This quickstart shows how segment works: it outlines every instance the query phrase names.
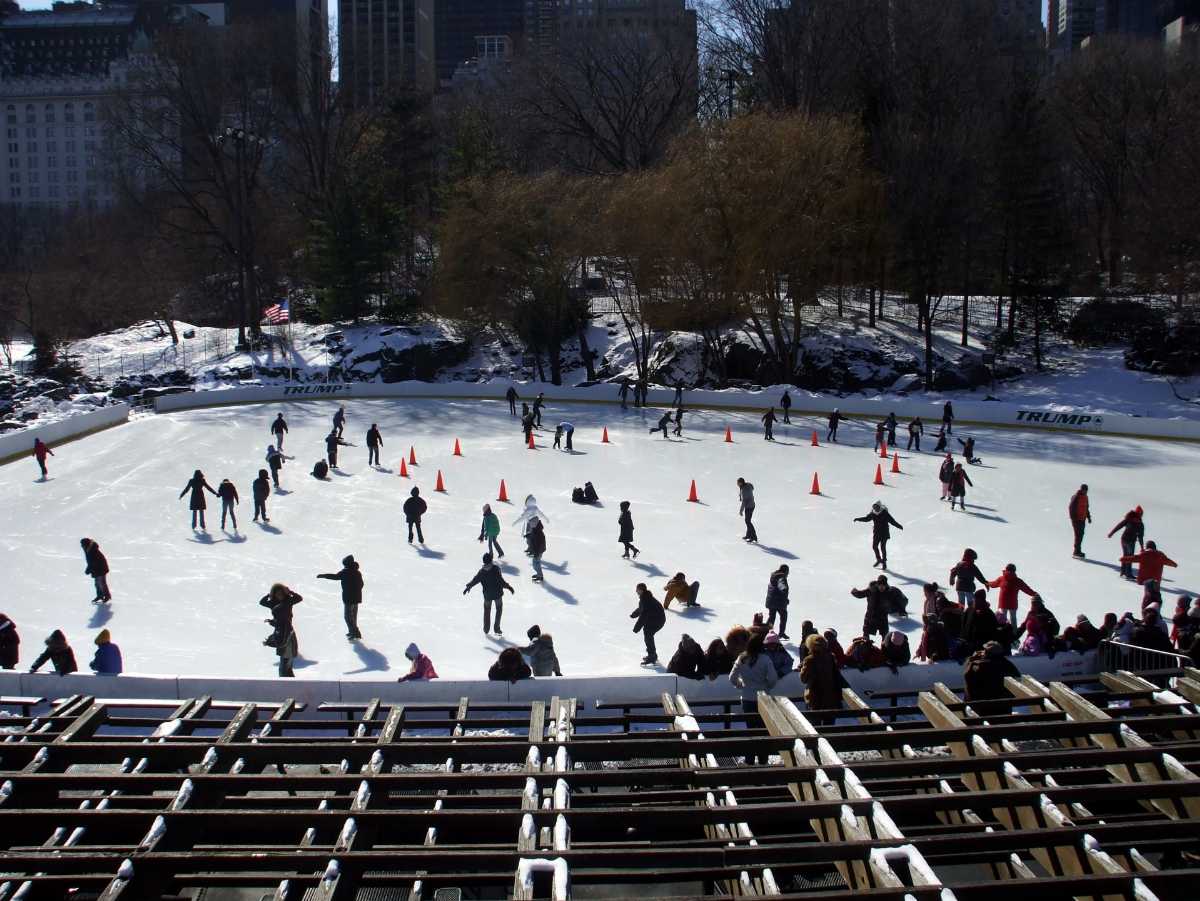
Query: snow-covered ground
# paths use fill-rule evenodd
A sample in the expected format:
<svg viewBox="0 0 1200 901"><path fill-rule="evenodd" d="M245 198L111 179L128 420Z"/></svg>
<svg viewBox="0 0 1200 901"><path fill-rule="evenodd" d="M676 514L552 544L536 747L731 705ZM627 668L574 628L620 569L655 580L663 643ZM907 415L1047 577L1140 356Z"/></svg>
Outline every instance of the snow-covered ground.
<svg viewBox="0 0 1200 901"><path fill-rule="evenodd" d="M349 420L341 470L322 483L309 476L336 405L324 402L222 408L142 418L59 448L43 484L31 459L0 468L0 569L5 575L0 609L14 619L23 637L22 665L28 666L52 628L65 630L85 671L96 630L107 625L134 672L270 676L275 664L258 600L278 580L305 596L296 613L302 677L373 678L407 671L402 649L413 640L430 654L442 677L482 678L504 644L520 644L534 622L553 635L565 675L640 673L641 637L631 633L635 583L645 580L660 599L665 581L678 569L701 582L700 609L670 611L657 645L664 665L684 631L703 643L761 610L769 572L786 561L792 569L791 634L807 618L849 637L861 628L863 603L848 594L873 578L869 526L851 521L880 498L906 528L892 537L889 573L919 615L922 581L945 578L966 545L978 549L982 571L994 578L1010 560L1067 626L1082 611L1097 621L1107 611L1136 610L1141 590L1116 576L1117 541L1103 535L1132 505L1146 508L1147 534L1180 563L1165 583L1170 605L1182 591L1200 589L1192 553L1200 447L1190 444L999 430L976 431L983 466L972 467L967 513L951 512L938 499L937 456L901 453L903 473L872 486L876 462L867 428L848 423L839 446L809 447L812 420L779 427L774 445L762 441L754 416L731 413L688 413L683 440L648 436L650 414L589 405L564 405L545 413L546 425L567 417L577 425L574 455L551 450L548 432L531 452L501 403L358 401L346 403ZM504 642L482 634L480 589L461 591L480 564L480 508L489 501L501 516L506 576L517 592L505 597ZM240 533L222 532L211 496L207 535L190 530L187 500L177 496L197 466L213 485L229 476L241 491ZM282 491L269 499L270 528L251 524L250 482L261 465L276 410L290 421ZM366 582L359 644L345 640L337 583L315 579L351 552L361 562ZM545 585L535 585L513 520L530 492L548 516ZM95 608L78 541L84 535L97 539L111 563L112 608ZM1072 561L1066 501L1082 481L1090 484L1095 521L1084 544L1090 560ZM405 544L401 504L414 484L429 501L425 548ZM742 543L735 480L741 474L757 486L759 546ZM640 558L621 560L616 519L620 500L631 500ZM362 434L375 421L385 435L384 469L368 469ZM570 503L571 488L593 481L603 504L594 509ZM398 476L399 459L412 445L419 461L408 480ZM501 477L514 503L495 503ZM702 503L684 501L694 477ZM919 622L896 620L896 627L917 634ZM432 491L440 467L448 492ZM825 494L808 494L814 471ZM457 437L465 456L450 455ZM728 424L736 443L721 440ZM605 425L613 443L599 443Z"/></svg>

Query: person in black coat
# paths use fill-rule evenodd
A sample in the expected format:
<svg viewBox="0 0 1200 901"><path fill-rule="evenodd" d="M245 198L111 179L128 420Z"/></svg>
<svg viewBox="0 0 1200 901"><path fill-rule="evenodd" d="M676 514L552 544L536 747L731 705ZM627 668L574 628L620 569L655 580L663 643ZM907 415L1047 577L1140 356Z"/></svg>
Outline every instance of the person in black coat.
<svg viewBox="0 0 1200 901"><path fill-rule="evenodd" d="M223 479L218 487L217 493L222 502L221 527L224 531L227 516L231 518L235 534L237 529L236 514L234 508L235 504L240 504L240 499L236 487L229 479Z"/></svg>
<svg viewBox="0 0 1200 901"><path fill-rule="evenodd" d="M254 504L254 521L258 522L260 515L264 523L270 522L266 508L266 502L271 490L271 486L266 469L260 469L257 477L252 484L252 493Z"/></svg>
<svg viewBox="0 0 1200 901"><path fill-rule="evenodd" d="M533 421L536 428L541 429L542 425L542 410L545 404L544 393L540 392L534 400L532 411Z"/></svg>
<svg viewBox="0 0 1200 901"><path fill-rule="evenodd" d="M19 661L19 650L20 638L14 622L6 614L0 613L0 669L13 670Z"/></svg>
<svg viewBox="0 0 1200 901"><path fill-rule="evenodd" d="M413 538L413 531L415 527L419 543L425 544L421 524L422 516L427 512L427 504L419 495L419 489L415 486L410 493L410 498L405 501L403 508L408 528L407 540L411 545Z"/></svg>
<svg viewBox="0 0 1200 901"><path fill-rule="evenodd" d="M853 597L867 600L867 605L864 617L863 636L868 638L877 632L882 636L888 634L888 583L885 576L880 575L864 589L850 589Z"/></svg>
<svg viewBox="0 0 1200 901"><path fill-rule="evenodd" d="M870 511L862 517L855 518L854 522L872 522L872 546L875 556L875 567L887 568L887 544L890 538L890 527L894 526L902 531L904 527L893 518L887 508L881 502L877 501L872 504Z"/></svg>
<svg viewBox="0 0 1200 901"><path fill-rule="evenodd" d="M276 447L280 452L283 449L284 435L289 431L288 426L281 411L271 425L270 431L274 436L276 443Z"/></svg>
<svg viewBox="0 0 1200 901"><path fill-rule="evenodd" d="M976 464L982 461L974 454L975 445L975 439L969 436L965 441L960 438L956 439L963 449L962 454L968 464Z"/></svg>
<svg viewBox="0 0 1200 901"><path fill-rule="evenodd" d="M463 592L464 596L477 584L481 586L484 600L483 625L485 634L491 632L491 611L494 603L496 607L495 630L496 637L502 636L501 623L503 608L502 592L506 589L511 593L515 593L515 589L506 581L499 566L494 563L491 553L485 553L482 557L482 566L471 581L465 587Z"/></svg>
<svg viewBox="0 0 1200 901"><path fill-rule="evenodd" d="M661 430L664 439L668 438L668 428L671 422L672 414L669 410L664 412L657 422L656 426L649 430L649 434L653 434Z"/></svg>
<svg viewBox="0 0 1200 901"><path fill-rule="evenodd" d="M338 462L338 446L353 446L348 442L344 441L338 433L332 432L325 438L328 465L332 469L337 468Z"/></svg>
<svg viewBox="0 0 1200 901"><path fill-rule="evenodd" d="M283 454L276 448L269 446L266 458L270 472L271 478L276 489L280 489L279 472L284 464L285 459Z"/></svg>
<svg viewBox="0 0 1200 901"><path fill-rule="evenodd" d="M200 528L206 531L205 517L206 501L204 494L205 490L217 497L217 492L208 484L201 470L197 469L179 496L181 498L190 492L189 506L192 513L192 529L196 528L198 514Z"/></svg>
<svg viewBox="0 0 1200 901"><path fill-rule="evenodd" d="M897 445L896 433L897 425L897 419L894 412L889 412L885 422L887 433L887 440L889 447L895 448Z"/></svg>
<svg viewBox="0 0 1200 901"><path fill-rule="evenodd" d="M1021 679L1021 673L1005 654L1005 648L997 642L989 642L981 649L973 654L964 666L964 701L977 701L993 699L1002 699L1012 697L1003 683L1006 677Z"/></svg>
<svg viewBox="0 0 1200 901"><path fill-rule="evenodd" d="M948 401L945 404L943 410L943 426L944 432L948 435L952 433L952 425L954 418L952 403Z"/></svg>
<svg viewBox="0 0 1200 901"><path fill-rule="evenodd" d="M634 526L630 510L630 502L624 501L619 503L621 512L618 521L620 529L618 542L623 544L625 551L623 559L629 558L631 550L635 559L641 551L633 543Z"/></svg>
<svg viewBox="0 0 1200 901"><path fill-rule="evenodd" d="M86 566L85 573L93 578L96 596L91 603L109 603L112 598L107 582L109 567L106 557L101 551L97 542L90 538L80 538L80 545L85 555Z"/></svg>
<svg viewBox="0 0 1200 901"><path fill-rule="evenodd" d="M652 594L644 583L638 583L635 590L638 598L638 605L629 617L636 620L633 629L634 633L642 632L647 655L641 660L642 665L652 665L658 662L654 636L665 625L665 611L661 604Z"/></svg>
<svg viewBox="0 0 1200 901"><path fill-rule="evenodd" d="M342 569L336 573L317 574L317 578L337 581L341 582L341 592L344 611L344 619L348 630L346 638L353 641L362 638L357 621L359 605L362 601L363 579L359 565L351 554L342 559Z"/></svg>
<svg viewBox="0 0 1200 901"><path fill-rule="evenodd" d="M365 442L368 448L369 454L368 465L380 466L380 449L383 444L383 440L377 424L373 423L366 434Z"/></svg>
<svg viewBox="0 0 1200 901"><path fill-rule="evenodd" d="M521 416L521 424L525 443L528 444L531 440L534 427L534 417L526 408L526 412Z"/></svg>
<svg viewBox="0 0 1200 901"><path fill-rule="evenodd" d="M837 433L841 418L840 410L835 408L829 416L826 440L837 443Z"/></svg>
<svg viewBox="0 0 1200 901"><path fill-rule="evenodd" d="M764 427L764 440L770 441L774 441L773 430L773 426L777 421L773 406L766 413L762 415L761 420Z"/></svg>
<svg viewBox="0 0 1200 901"><path fill-rule="evenodd" d="M982 648L986 643L997 640L998 626L995 613L988 603L986 593L982 588L975 592L971 606L964 613L961 637L970 646L975 649Z"/></svg>
<svg viewBox="0 0 1200 901"><path fill-rule="evenodd" d="M705 652L691 636L685 633L681 638L678 646L667 667L669 673L688 679L699 680L704 677L704 668Z"/></svg>
<svg viewBox="0 0 1200 901"><path fill-rule="evenodd" d="M338 438L342 438L346 418L344 408L340 406L338 410L335 414L332 421L332 433L336 434Z"/></svg>
<svg viewBox="0 0 1200 901"><path fill-rule="evenodd" d="M915 417L908 425L908 432L909 434L907 446L907 450L913 450L915 445L915 451L920 452L920 442L924 432L923 424L920 417Z"/></svg>
<svg viewBox="0 0 1200 901"><path fill-rule="evenodd" d="M766 629L773 629L777 613L779 617L780 625L778 637L782 640L786 640L790 637L786 633L790 589L788 583L789 565L783 564L770 575L765 603L766 608L769 614L766 624Z"/></svg>
<svg viewBox="0 0 1200 901"><path fill-rule="evenodd" d="M508 403L511 415L515 416L517 415L516 406L516 401L520 398L514 387L510 385L505 394L506 399Z"/></svg>
<svg viewBox="0 0 1200 901"><path fill-rule="evenodd" d="M55 629L45 641L46 649L36 659L30 669L31 674L37 672L48 659L52 664L56 673L61 676L73 673L78 669L73 651L62 631Z"/></svg>
<svg viewBox="0 0 1200 901"><path fill-rule="evenodd" d="M790 409L792 405L792 401L788 390L785 390L780 402L783 415L783 424L790 424Z"/></svg>
<svg viewBox="0 0 1200 901"><path fill-rule="evenodd" d="M278 673L280 677L294 677L293 667L294 659L299 655L298 646L298 638L293 625L293 607L303 601L303 597L292 591L281 583L276 583L258 603L270 611L272 617L265 621L273 627L273 632L263 643L267 646L275 648L278 659Z"/></svg>

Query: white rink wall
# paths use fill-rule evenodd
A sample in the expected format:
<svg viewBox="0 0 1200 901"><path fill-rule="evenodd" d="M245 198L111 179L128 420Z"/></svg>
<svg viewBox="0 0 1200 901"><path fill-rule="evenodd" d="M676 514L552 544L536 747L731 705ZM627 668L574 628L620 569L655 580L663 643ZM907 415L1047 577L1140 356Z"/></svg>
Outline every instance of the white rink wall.
<svg viewBox="0 0 1200 901"><path fill-rule="evenodd" d="M129 406L123 403L115 403L99 409L45 425L25 429L0 436L0 464L22 458L31 454L35 438L39 438L51 447L69 440L75 439L106 428L125 423L129 416Z"/></svg>

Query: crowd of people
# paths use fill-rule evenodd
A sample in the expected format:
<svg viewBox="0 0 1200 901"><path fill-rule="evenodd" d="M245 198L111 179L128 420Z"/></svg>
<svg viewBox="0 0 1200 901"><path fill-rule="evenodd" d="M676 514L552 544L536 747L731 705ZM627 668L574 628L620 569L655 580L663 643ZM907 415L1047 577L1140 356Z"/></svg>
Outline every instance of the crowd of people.
<svg viewBox="0 0 1200 901"><path fill-rule="evenodd" d="M78 671L75 653L63 631L56 628L44 641L45 649L37 656L29 669L30 674L38 672L46 663L50 663L55 674L65 676ZM123 670L123 660L119 646L113 642L110 631L105 627L94 637L96 649L89 668L95 675L120 675ZM15 670L20 662L20 636L15 622L5 614L0 613L0 669Z"/></svg>

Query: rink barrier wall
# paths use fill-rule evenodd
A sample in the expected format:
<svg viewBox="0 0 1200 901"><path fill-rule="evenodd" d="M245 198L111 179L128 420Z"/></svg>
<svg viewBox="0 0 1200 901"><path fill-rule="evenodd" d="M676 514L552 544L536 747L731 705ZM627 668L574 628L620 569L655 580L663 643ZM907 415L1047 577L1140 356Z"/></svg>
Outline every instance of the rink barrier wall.
<svg viewBox="0 0 1200 901"><path fill-rule="evenodd" d="M126 422L130 411L128 404L118 402L87 413L78 414L60 421L0 435L0 466L32 455L34 439L39 438L53 448L59 445Z"/></svg>
<svg viewBox="0 0 1200 901"><path fill-rule="evenodd" d="M160 413L221 406L282 402L371 399L491 400L501 402L510 382L470 383L433 383L410 381L393 383L362 382L265 386L208 390L155 397L155 412ZM953 401L956 426L981 425L1032 431L1077 432L1114 436L1200 441L1200 422L1104 413L1066 406L1030 407L993 401ZM685 390L684 408L759 412L777 404L784 390L792 391L792 414L825 416L837 407L847 419L881 420L891 411L904 420L919 416L926 422L927 432L935 432L941 422L943 402L890 397L868 398L840 398L815 394L782 385L758 390ZM544 383L514 383L527 403L541 391L549 401L614 405L617 401L617 384L606 383L583 387L556 386ZM669 407L674 396L673 388L653 388L648 391L648 406Z"/></svg>
<svg viewBox="0 0 1200 901"><path fill-rule="evenodd" d="M253 702L277 702L291 698L314 707L320 703L364 703L376 697L388 702L457 702L462 696L478 702L549 700L554 697L573 697L585 701L631 701L657 706L664 691L694 700L736 697L737 691L726 678L697 681L666 674L598 677L550 677L510 682L440 679L427 682L309 680L305 679L245 679L216 677L127 674L118 676L34 674L0 670L0 695L54 698L83 695L105 698L182 700L206 695L222 701ZM961 685L963 665L952 662L904 665L895 675L886 667L861 672L852 668L842 671L852 688L868 701L875 692L929 691L935 682ZM1011 657L1021 671L1043 681L1099 672L1099 657L1094 651L1087 654L1061 653L1053 657ZM797 672L791 672L778 683L772 694L802 697L804 689Z"/></svg>

